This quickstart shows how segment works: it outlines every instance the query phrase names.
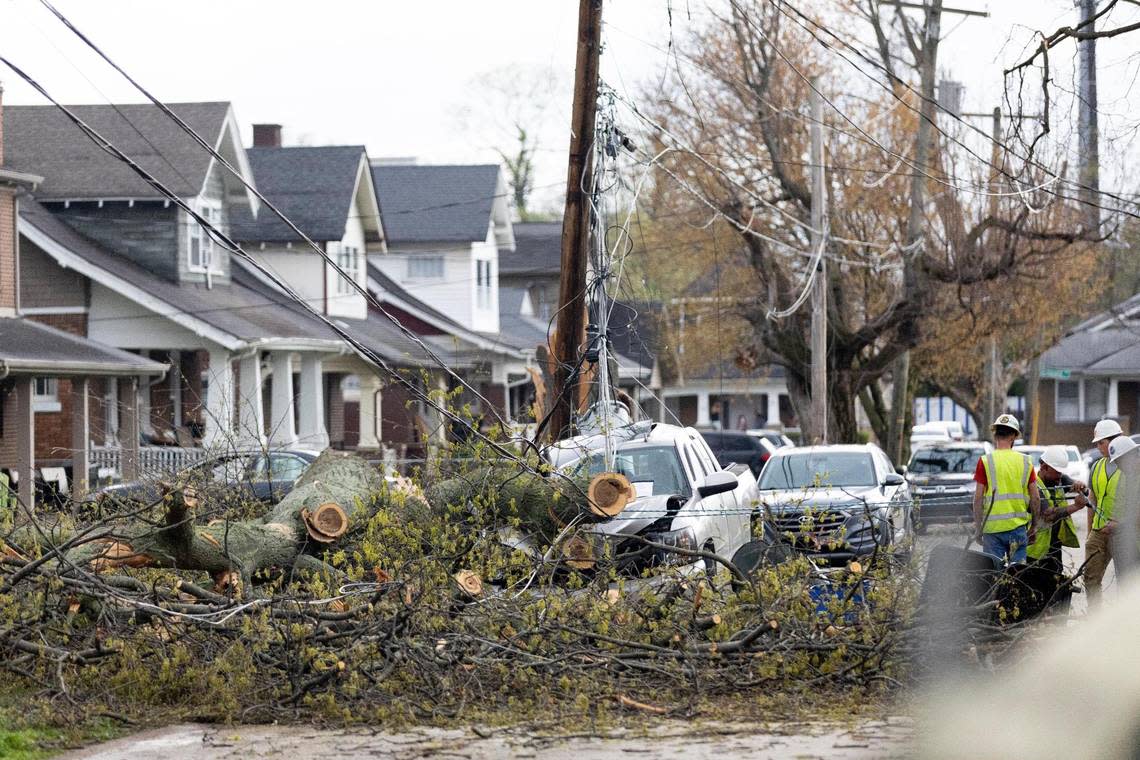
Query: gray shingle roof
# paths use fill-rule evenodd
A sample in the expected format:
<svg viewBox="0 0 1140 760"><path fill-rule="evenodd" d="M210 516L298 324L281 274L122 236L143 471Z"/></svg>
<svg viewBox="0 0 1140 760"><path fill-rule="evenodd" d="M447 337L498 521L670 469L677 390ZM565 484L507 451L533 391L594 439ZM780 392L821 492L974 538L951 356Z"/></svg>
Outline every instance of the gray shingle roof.
<svg viewBox="0 0 1140 760"><path fill-rule="evenodd" d="M109 346L22 318L0 318L0 360L6 371L52 375L116 375L159 374L165 371L165 365Z"/></svg>
<svg viewBox="0 0 1140 760"><path fill-rule="evenodd" d="M513 225L516 247L514 251L505 250L499 252L499 271L501 275L542 275L556 277L560 275L561 251L561 236L562 222L520 222Z"/></svg>
<svg viewBox="0 0 1140 760"><path fill-rule="evenodd" d="M123 163L103 151L54 106L4 106L4 145L6 160L11 167L43 176L45 181L38 188L37 197L42 200L120 198L163 198L160 194ZM158 108L150 104L68 106L74 113L181 197L196 196L202 189L211 157ZM207 141L215 142L220 135L230 105L224 102L169 104L170 108Z"/></svg>
<svg viewBox="0 0 1140 760"><path fill-rule="evenodd" d="M492 208L498 192L499 167L495 165L379 165L371 167L388 243L395 246L405 243L467 242L486 240L491 219Z"/></svg>
<svg viewBox="0 0 1140 760"><path fill-rule="evenodd" d="M1066 336L1042 356L1042 369L1067 370L1084 374L1103 374L1140 375L1140 332L1126 327L1117 327L1094 331L1079 331Z"/></svg>
<svg viewBox="0 0 1140 760"><path fill-rule="evenodd" d="M461 331L466 330L459 323L410 293L373 264L369 263L367 272L370 279L374 280L384 291L405 302L410 306L428 315L446 327Z"/></svg>
<svg viewBox="0 0 1140 760"><path fill-rule="evenodd" d="M351 208L358 170L365 151L364 146L323 146L317 147L252 148L246 150L257 189L314 241L339 241L344 237L348 215ZM261 208L255 221L244 209L238 212L232 222L233 235L238 241L261 242L280 242L301 240L300 236L287 227L271 210Z"/></svg>

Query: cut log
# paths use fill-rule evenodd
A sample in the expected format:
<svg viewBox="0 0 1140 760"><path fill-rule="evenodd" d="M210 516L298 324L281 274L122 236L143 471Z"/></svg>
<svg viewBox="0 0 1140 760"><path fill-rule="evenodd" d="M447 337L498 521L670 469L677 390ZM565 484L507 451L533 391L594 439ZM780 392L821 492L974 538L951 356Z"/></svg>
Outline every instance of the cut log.
<svg viewBox="0 0 1140 760"><path fill-rule="evenodd" d="M594 477L590 482L587 493L589 508L592 513L603 518L612 518L621 512L629 502L635 498L635 491L627 477L619 473L601 473Z"/></svg>
<svg viewBox="0 0 1140 760"><path fill-rule="evenodd" d="M482 596L483 592L483 584L481 579L475 572L468 570L459 570L453 577L460 591L466 596L472 599L476 599Z"/></svg>

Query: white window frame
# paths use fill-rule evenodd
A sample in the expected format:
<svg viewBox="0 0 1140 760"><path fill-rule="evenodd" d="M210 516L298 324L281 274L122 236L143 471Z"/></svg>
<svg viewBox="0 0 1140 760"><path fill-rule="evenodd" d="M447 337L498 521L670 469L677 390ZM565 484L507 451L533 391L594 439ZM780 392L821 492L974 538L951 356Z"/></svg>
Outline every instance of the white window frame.
<svg viewBox="0 0 1140 760"><path fill-rule="evenodd" d="M220 257L216 255L217 245L212 237L195 218L187 214L188 223L187 250L187 268L189 272L220 274L222 269L218 264ZM196 205L196 212L217 228L221 220L221 202L201 200ZM195 242L199 249L198 262L195 261Z"/></svg>
<svg viewBox="0 0 1140 760"><path fill-rule="evenodd" d="M336 289L337 295L350 295L356 292L352 285L359 280L360 260L360 253L358 248L354 246L346 246L342 244L336 253L336 263L349 277L338 274Z"/></svg>
<svg viewBox="0 0 1140 760"><path fill-rule="evenodd" d="M419 256L415 255L407 257L406 279L425 280L436 280L443 279L445 272L444 256L440 255Z"/></svg>
<svg viewBox="0 0 1140 760"><path fill-rule="evenodd" d="M488 260L476 259L476 286L477 304L479 308L486 309L491 309L491 261Z"/></svg>
<svg viewBox="0 0 1140 760"><path fill-rule="evenodd" d="M1112 379L1099 377L1087 378L1082 377L1065 380L1059 379L1054 381L1054 423L1071 423L1094 422L1107 415L1111 406L1112 388ZM1105 408L1104 415L1098 415L1094 418L1089 415L1087 407L1086 386L1087 380L1107 383L1105 402ZM1060 417L1059 391L1062 383L1076 383L1078 390L1078 413L1076 418Z"/></svg>
<svg viewBox="0 0 1140 760"><path fill-rule="evenodd" d="M49 377L34 377L33 382L33 410L37 413L61 412L61 402L59 396L58 378Z"/></svg>

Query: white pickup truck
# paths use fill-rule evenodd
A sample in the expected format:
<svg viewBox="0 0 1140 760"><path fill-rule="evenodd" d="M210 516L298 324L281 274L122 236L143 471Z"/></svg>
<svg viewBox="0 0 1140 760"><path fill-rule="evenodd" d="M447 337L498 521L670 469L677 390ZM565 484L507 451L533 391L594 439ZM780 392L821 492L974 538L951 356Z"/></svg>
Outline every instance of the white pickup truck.
<svg viewBox="0 0 1140 760"><path fill-rule="evenodd" d="M758 502L757 481L746 465L733 465L727 469L721 467L699 432L691 428L644 422L624 427L608 434L614 451L612 470L627 476L638 495L617 517L590 526L590 531L609 544L622 570L638 572L650 566L668 564L695 571L716 570L714 562L649 547L634 535L655 543L690 550L707 550L729 560L751 539L751 511ZM594 436L558 442L547 451L552 463L564 472L594 474L605 471L604 437Z"/></svg>

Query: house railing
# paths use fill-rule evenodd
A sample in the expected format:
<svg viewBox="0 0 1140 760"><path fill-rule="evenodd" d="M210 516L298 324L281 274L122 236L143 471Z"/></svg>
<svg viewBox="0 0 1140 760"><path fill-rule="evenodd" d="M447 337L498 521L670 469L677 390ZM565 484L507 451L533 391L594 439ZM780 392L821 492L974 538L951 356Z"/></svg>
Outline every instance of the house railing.
<svg viewBox="0 0 1140 760"><path fill-rule="evenodd" d="M141 477L161 477L184 469L206 458L207 450L202 448L189 448L162 446L140 446L139 451L139 471ZM113 470L117 475L122 473L122 450L118 447L96 446L91 449L91 464L101 470Z"/></svg>

